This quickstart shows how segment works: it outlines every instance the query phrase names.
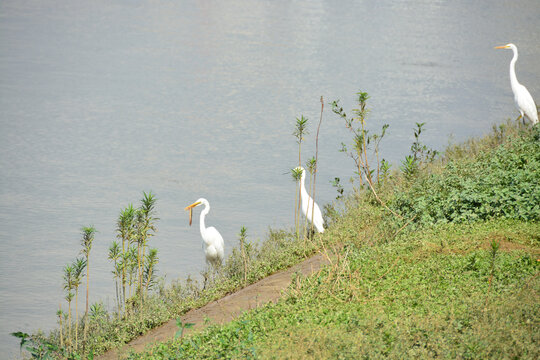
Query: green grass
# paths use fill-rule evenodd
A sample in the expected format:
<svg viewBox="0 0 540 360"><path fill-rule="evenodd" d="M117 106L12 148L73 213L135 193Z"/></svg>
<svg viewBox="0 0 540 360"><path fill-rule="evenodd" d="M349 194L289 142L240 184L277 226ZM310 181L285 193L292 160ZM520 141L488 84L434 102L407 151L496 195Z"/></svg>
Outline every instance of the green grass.
<svg viewBox="0 0 540 360"><path fill-rule="evenodd" d="M456 358L538 358L540 352L537 345L540 340L538 263L540 224L515 221L493 221L467 225L445 225L426 232L412 232L390 243L364 247L361 241L346 245L341 251L341 259L314 276L296 279L281 302L251 312L224 326L213 326L202 332L180 341L165 343L132 358L233 358L253 356L257 358L376 358L380 357L405 358L431 357ZM494 239L502 244L496 256L492 281L490 286L491 267L489 242Z"/></svg>
<svg viewBox="0 0 540 360"><path fill-rule="evenodd" d="M360 189L345 201L345 211L340 215L333 214L332 225L324 234L324 251L333 263L311 277L295 276L289 289L280 301L246 313L238 319L222 326L215 325L182 339L159 344L140 354L131 354L131 359L208 358L261 358L265 359L330 358L361 358L540 359L540 227L537 197L540 191L538 127L532 131L508 124L484 139L471 140L465 145L450 147L442 158L425 169L412 181L394 174L379 194L403 215L403 220L390 215L375 202L369 192Z"/></svg>

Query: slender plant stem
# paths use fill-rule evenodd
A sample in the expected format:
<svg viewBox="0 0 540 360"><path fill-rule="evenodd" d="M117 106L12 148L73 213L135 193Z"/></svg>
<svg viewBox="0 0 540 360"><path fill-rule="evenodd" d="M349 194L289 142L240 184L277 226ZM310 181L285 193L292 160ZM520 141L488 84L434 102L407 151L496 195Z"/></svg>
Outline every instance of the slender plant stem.
<svg viewBox="0 0 540 360"><path fill-rule="evenodd" d="M72 325L71 316L71 301L69 301L68 304L68 337L69 347L71 347L72 343Z"/></svg>
<svg viewBox="0 0 540 360"><path fill-rule="evenodd" d="M417 216L417 214L415 215L404 224L401 228L396 231L397 232L393 234L392 238L396 237L399 233L413 221Z"/></svg>
<svg viewBox="0 0 540 360"><path fill-rule="evenodd" d="M89 254L87 254L86 267L87 272L86 285L86 306L84 318L84 333L83 337L85 343L86 342L87 334L88 321L89 301Z"/></svg>
<svg viewBox="0 0 540 360"><path fill-rule="evenodd" d="M370 179L367 174L366 175L366 181L368 184L377 201L386 209L390 212L395 216L401 218L399 219L403 219L403 217L392 210L380 199L377 193L374 188ZM368 173L369 173L367 169L365 169L365 173Z"/></svg>
<svg viewBox="0 0 540 360"><path fill-rule="evenodd" d="M75 305L76 320L75 323L75 350L77 350L78 340L78 299L78 286L75 291L75 300L76 298Z"/></svg>
<svg viewBox="0 0 540 360"><path fill-rule="evenodd" d="M320 120L317 128L316 139L315 163L315 168L313 172L313 190L312 197L313 201L312 208L312 212L311 231L313 231L314 224L313 223L314 210L315 200L316 180L316 176L318 169L318 143L320 127L322 122L323 113L324 105L323 97L321 95L320 99L321 105Z"/></svg>
<svg viewBox="0 0 540 360"><path fill-rule="evenodd" d="M141 259L141 244L139 241L137 244L138 249L137 250L138 274L138 278L139 276L138 283L138 291L141 292L142 292L142 276ZM140 293L142 299L142 293L141 294Z"/></svg>
<svg viewBox="0 0 540 360"><path fill-rule="evenodd" d="M297 234L297 238L299 237L300 227L303 227L303 222L301 216L300 218L301 208L301 184L299 184L298 189L298 201L296 206L297 206L298 221ZM299 146L299 151L298 155L299 159L299 163L298 165L300 168L301 164L301 143L302 139L300 137Z"/></svg>
<svg viewBox="0 0 540 360"><path fill-rule="evenodd" d="M62 311L61 304L59 304L59 315L60 333L60 347L64 348L63 333L63 326L62 317L63 313Z"/></svg>
<svg viewBox="0 0 540 360"><path fill-rule="evenodd" d="M294 208L295 224L295 228L296 236L298 239L299 216L298 218L298 204L299 198L298 200L299 192L299 183L297 180L296 184L295 195Z"/></svg>
<svg viewBox="0 0 540 360"><path fill-rule="evenodd" d="M118 314L120 314L120 299L118 277L116 277L115 280L115 289L116 293L117 307ZM115 262L115 270L116 268L116 260Z"/></svg>
<svg viewBox="0 0 540 360"><path fill-rule="evenodd" d="M376 157L377 161L377 184L380 184L380 180L379 176L380 170L379 156L378 147L378 143L375 148Z"/></svg>
<svg viewBox="0 0 540 360"><path fill-rule="evenodd" d="M369 179L370 186L372 187L371 182L372 184L371 176L371 172L369 171L368 158L367 153L366 132L364 126L364 115L362 115L361 123L362 127L362 131L363 137L362 135L363 143L363 147L364 163L364 167L366 175L366 179ZM362 111L364 111L363 107L362 106Z"/></svg>
<svg viewBox="0 0 540 360"><path fill-rule="evenodd" d="M122 286L122 306L125 310L126 300L126 267L127 259L125 249L125 238L126 237L122 236L122 254L123 258L122 265L122 276L121 280Z"/></svg>

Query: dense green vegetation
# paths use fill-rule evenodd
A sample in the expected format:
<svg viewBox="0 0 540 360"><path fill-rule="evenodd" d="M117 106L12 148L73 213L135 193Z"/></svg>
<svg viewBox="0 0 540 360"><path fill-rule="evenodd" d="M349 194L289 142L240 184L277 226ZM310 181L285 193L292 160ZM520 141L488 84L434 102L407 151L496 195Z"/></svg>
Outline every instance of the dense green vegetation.
<svg viewBox="0 0 540 360"><path fill-rule="evenodd" d="M537 170L540 162L539 129L523 128L509 123L498 128L488 137L449 148L440 159L416 164L416 175L404 177L404 172L389 175L386 181L376 185L379 201L368 186L359 187L346 201L344 213L333 212L332 225L321 238L332 264L310 277L295 276L287 293L280 301L249 312L231 323L211 326L199 333L152 347L142 354L132 354L131 359L190 358L427 358L509 358L536 359L540 357L540 281L539 277L540 235L539 211L540 175Z"/></svg>
<svg viewBox="0 0 540 360"><path fill-rule="evenodd" d="M514 137L508 138L505 143L490 151L483 151L473 159L460 158L448 160L444 167L444 172L428 174L414 183L409 190L397 195L393 205L408 218L416 215L417 222L424 224L431 224L451 222L468 222L493 218L502 218L539 221L540 217L540 192L538 172L540 168L540 155L538 144L532 136Z"/></svg>

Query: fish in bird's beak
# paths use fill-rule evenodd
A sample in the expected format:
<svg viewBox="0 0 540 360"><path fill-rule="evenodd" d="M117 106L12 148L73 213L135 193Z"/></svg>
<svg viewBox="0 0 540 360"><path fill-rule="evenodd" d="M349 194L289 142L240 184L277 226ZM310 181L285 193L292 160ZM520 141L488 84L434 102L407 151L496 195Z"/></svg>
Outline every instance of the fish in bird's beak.
<svg viewBox="0 0 540 360"><path fill-rule="evenodd" d="M186 211L189 210L189 224L191 227L192 223L192 209L200 204L200 202L196 202L190 205L185 208Z"/></svg>

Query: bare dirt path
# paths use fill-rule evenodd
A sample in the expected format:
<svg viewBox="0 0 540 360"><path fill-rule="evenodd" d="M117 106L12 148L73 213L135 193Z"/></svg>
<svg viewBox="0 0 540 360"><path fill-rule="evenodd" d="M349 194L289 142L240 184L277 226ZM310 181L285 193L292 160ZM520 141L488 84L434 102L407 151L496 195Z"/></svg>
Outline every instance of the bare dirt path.
<svg viewBox="0 0 540 360"><path fill-rule="evenodd" d="M205 328L205 318L210 319L210 324L223 323L230 321L247 310L253 309L270 302L275 302L281 296L282 290L288 287L291 282L291 275L296 272L300 272L304 275L309 275L319 270L321 266L327 263L327 259L323 255L318 254L288 269L278 272L223 298L210 303L201 308L191 310L181 317L182 323L195 323L194 327L189 331L195 331ZM101 360L122 359L131 351L141 352L148 344L162 342L172 339L178 329L175 318L133 340L118 350L112 350L97 358Z"/></svg>

